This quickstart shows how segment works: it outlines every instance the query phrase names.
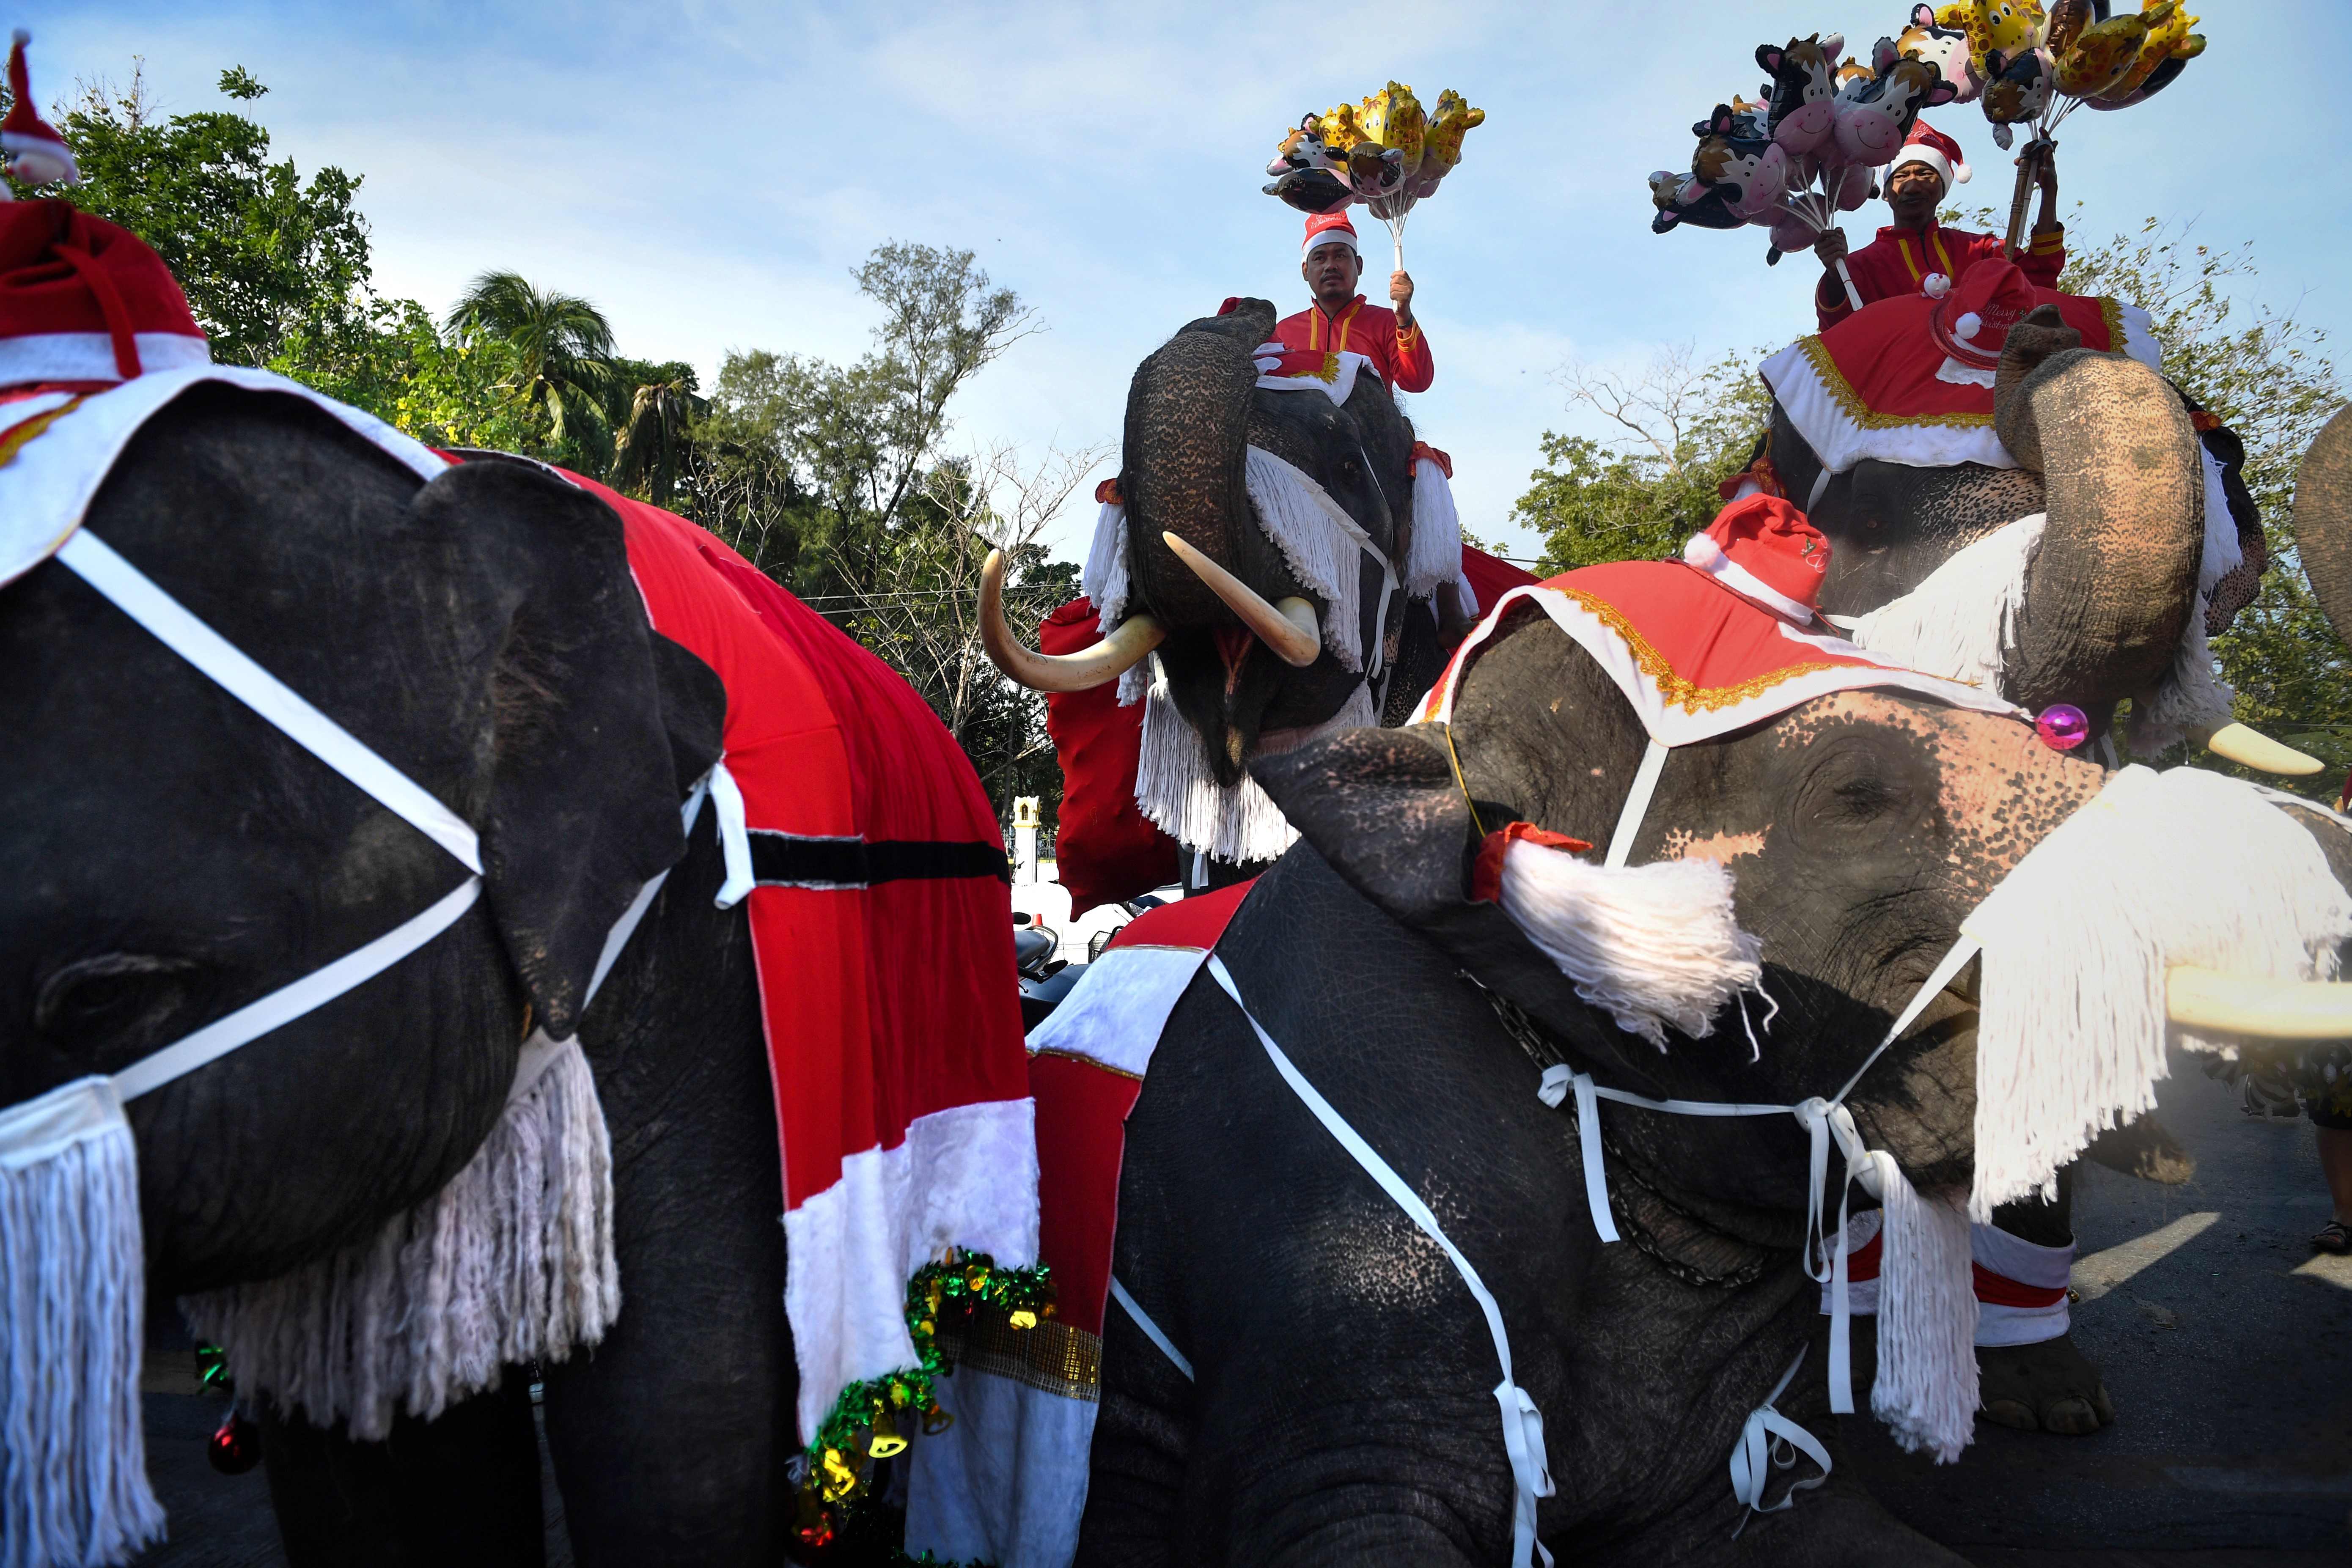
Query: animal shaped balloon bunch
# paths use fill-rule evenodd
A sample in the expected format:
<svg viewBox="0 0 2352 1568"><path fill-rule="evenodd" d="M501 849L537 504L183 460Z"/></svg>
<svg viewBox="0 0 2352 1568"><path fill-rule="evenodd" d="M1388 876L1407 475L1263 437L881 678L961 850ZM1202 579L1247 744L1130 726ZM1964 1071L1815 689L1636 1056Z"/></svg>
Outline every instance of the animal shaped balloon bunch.
<svg viewBox="0 0 2352 1568"><path fill-rule="evenodd" d="M1938 8L1919 3L1899 44L1941 64L1948 77L1963 68L1971 85L1961 100L1979 99L2000 147L2011 147L2015 125L2031 125L2042 141L2078 105L2110 110L2134 106L2165 89L2204 48L2205 39L2190 30L2198 21L2176 0L2146 0L2137 15L2114 11L2107 0L1953 0Z"/></svg>
<svg viewBox="0 0 2352 1568"><path fill-rule="evenodd" d="M1399 268L1402 267L1402 237L1406 216L1459 164L1466 132L1485 121L1485 113L1450 88L1440 94L1433 111L1425 110L1410 87L1394 81L1354 105L1344 102L1319 114L1308 113L1284 137L1265 172L1274 178L1263 190L1309 215L1336 211L1360 202L1391 229Z"/></svg>
<svg viewBox="0 0 2352 1568"><path fill-rule="evenodd" d="M1843 36L1817 34L1780 46L1759 46L1755 59L1770 76L1757 103L1735 98L1692 128L1698 140L1689 172L1651 174L1654 233L1686 225L1724 229L1757 225L1772 230L1768 264L1787 251L1806 247L1843 211L1857 209L1876 189L1874 171L1894 159L1924 109L1951 101L1958 90L1934 60L1904 55L1891 37L1878 40L1867 67L1849 58L1840 65ZM1838 269L1857 309L1861 303L1841 261Z"/></svg>

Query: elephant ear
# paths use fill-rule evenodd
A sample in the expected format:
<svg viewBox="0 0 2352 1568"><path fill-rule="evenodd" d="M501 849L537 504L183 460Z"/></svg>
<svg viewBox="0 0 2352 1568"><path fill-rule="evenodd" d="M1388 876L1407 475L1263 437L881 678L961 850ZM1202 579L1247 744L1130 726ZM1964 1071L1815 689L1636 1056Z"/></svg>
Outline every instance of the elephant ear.
<svg viewBox="0 0 2352 1568"><path fill-rule="evenodd" d="M680 770L718 751L710 710L715 675L701 682L678 663L683 648L659 658L627 560L620 518L598 498L549 473L510 463L467 462L431 480L411 504L419 522L449 539L469 558L488 616L478 669L488 693L488 806L479 817L487 905L541 1026L559 1039L573 1033L606 934L646 880L683 857Z"/></svg>

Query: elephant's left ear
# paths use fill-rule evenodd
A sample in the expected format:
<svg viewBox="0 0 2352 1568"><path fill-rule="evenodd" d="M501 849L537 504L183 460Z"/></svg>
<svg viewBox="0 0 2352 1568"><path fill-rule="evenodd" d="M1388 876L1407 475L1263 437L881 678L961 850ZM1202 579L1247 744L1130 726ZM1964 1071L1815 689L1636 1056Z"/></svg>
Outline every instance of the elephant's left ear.
<svg viewBox="0 0 2352 1568"><path fill-rule="evenodd" d="M420 522L451 541L481 614L467 618L485 639L467 678L486 680L488 703L488 794L480 826L488 906L542 1028L559 1039L572 1035L606 934L647 879L683 858L678 768L685 754L701 750L709 722L692 710L709 701L687 673L665 681L639 593L630 574L620 518L596 496L522 464L475 460L432 479L411 504ZM665 684L677 715L665 723Z"/></svg>

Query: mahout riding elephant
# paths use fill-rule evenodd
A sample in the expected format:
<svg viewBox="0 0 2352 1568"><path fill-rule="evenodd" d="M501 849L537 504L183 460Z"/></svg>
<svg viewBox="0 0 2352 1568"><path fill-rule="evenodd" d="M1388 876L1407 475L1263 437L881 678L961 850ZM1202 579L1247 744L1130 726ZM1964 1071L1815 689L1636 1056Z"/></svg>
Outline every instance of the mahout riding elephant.
<svg viewBox="0 0 2352 1568"><path fill-rule="evenodd" d="M1265 356L1276 313L1266 300L1242 300L1181 328L1138 366L1128 398L1117 500L1090 555L1086 585L1108 636L1081 653L1048 657L1028 650L1003 619L995 573L983 589L981 622L991 655L1014 681L1049 692L1079 691L1122 679L1121 699L1148 698L1139 790L1146 815L1187 847L1233 868L1269 860L1291 836L1246 774L1250 760L1346 723L1397 722L1434 679L1465 622L1458 528L1433 458L1416 454L1414 428L1377 374L1339 355L1303 374Z"/></svg>
<svg viewBox="0 0 2352 1568"><path fill-rule="evenodd" d="M1629 863L1713 861L1728 870L1738 930L1754 934L1776 1017L1758 1023L1725 1005L1700 1029L1667 1027L1658 1049L1480 888L1486 849L1505 823L1600 843L1638 784L1648 740L1617 676L1548 616L1516 603L1463 665L1444 721L1348 731L1254 765L1305 839L1258 880L1217 945L1233 994L1203 971L1175 1004L1127 1125L1113 1276L1142 1312L1108 1314L1080 1563L1507 1562L1521 1474L1495 1419L1513 1380L1540 1412L1549 1484L1536 1508L1537 1535L1562 1562L1958 1563L1878 1509L1838 1467L1784 1510L1750 1514L1726 1478L1760 1409L1774 1404L1831 1454L1821 1292L1807 1271L1807 1133L1789 1117L1713 1119L1612 1107L1596 1123L1620 1246L1598 1240L1580 1141L1596 1129L1538 1099L1538 1074L1553 1064L1654 1100L1791 1105L1857 1079L1845 1099L1864 1143L1886 1152L1917 1193L1967 1185L1978 1173L1979 1020L1995 995L1983 977L1938 966L1987 895L2110 781L2096 761L2046 747L2027 723L1897 690L1841 691L1665 753ZM2025 668L2076 668L2079 689L2105 689L2097 542L2044 556L2021 619ZM2060 468L2066 410L2113 384L2113 360L2076 349L2039 359L2026 332L2001 363L2003 438ZM1496 1343L1456 1266L1321 1121L1290 1077L1303 1078L1432 1211L1508 1322L1510 1359L1497 1390ZM2119 504L2195 484L2195 454L2164 427L2119 438ZM2346 836L2314 814L2285 813L2314 839L2328 900L2352 886ZM1750 1451L1768 1510L1813 1466L1771 1469L1766 1442ZM1874 1064L1872 1047L1916 1001L1927 1004Z"/></svg>
<svg viewBox="0 0 2352 1568"><path fill-rule="evenodd" d="M470 460L427 479L309 399L199 380L140 425L89 505L82 527L478 832L484 896L436 939L369 981L130 1105L149 1292L158 1304L272 1279L369 1241L466 1168L505 1110L526 1036L581 1038L610 1132L613 1242L624 1306L594 1351L544 1368L544 1421L577 1560L584 1563L775 1563L790 1539L799 1374L789 1321L778 1113L745 903L716 897L736 871L706 808L688 835L679 807L728 746L729 693L708 663L652 627L614 508L586 488L523 461ZM109 1074L380 936L464 880L449 855L282 734L54 560L0 587L0 808L12 826L0 844L0 1108L87 1074ZM539 1563L543 1541L530 1376L510 1366L502 1384L367 1444L251 1389L289 1555L298 1563ZM867 876L862 844L841 842L819 882L754 858L759 884L827 889ZM1003 1040L1018 1040L1008 924L1001 910L971 942L1001 963ZM911 973L964 960L947 926L910 919ZM667 873L615 959L606 942L650 878ZM907 803L930 786L910 773L886 782ZM848 963L843 950L810 948L808 963ZM826 741L807 765L839 766Z"/></svg>

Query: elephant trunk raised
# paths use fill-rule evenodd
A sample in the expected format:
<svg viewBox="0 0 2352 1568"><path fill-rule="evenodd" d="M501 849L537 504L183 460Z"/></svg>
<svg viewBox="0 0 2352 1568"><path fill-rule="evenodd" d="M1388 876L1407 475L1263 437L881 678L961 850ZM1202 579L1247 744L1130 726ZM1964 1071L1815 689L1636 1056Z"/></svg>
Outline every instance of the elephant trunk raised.
<svg viewBox="0 0 2352 1568"><path fill-rule="evenodd" d="M1994 420L1999 437L2021 467L2043 476L2048 519L2029 579L2007 683L2013 700L2034 710L2060 701L2106 707L2154 686L2170 665L2196 601L2205 522L2198 437L2179 397L2156 371L2126 357L2086 350L2050 307L2042 307L2011 329L1998 373Z"/></svg>

